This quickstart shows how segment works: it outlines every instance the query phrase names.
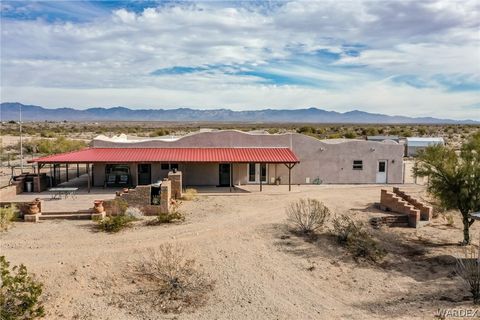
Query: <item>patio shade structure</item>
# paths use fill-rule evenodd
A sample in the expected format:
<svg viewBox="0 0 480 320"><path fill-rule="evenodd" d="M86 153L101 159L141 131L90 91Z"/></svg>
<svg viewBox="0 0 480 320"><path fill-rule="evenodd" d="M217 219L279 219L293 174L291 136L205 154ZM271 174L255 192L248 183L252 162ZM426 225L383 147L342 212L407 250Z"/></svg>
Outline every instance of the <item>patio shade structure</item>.
<svg viewBox="0 0 480 320"><path fill-rule="evenodd" d="M90 191L90 164L95 163L124 163L147 162L167 162L190 163L248 163L252 162L259 163L272 163L283 164L289 169L289 192L291 189L291 170L299 161L297 157L290 148L269 148L259 147L257 148L89 148L77 151L47 156L30 160L29 163L38 163L39 169L46 164L86 164L88 176L88 187ZM230 179L230 189L232 186L232 179Z"/></svg>

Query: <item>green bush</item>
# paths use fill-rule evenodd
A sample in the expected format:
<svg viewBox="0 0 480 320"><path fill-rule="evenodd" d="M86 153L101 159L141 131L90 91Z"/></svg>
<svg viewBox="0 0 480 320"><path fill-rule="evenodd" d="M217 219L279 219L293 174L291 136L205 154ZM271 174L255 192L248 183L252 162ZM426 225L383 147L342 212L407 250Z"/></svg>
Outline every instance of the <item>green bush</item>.
<svg viewBox="0 0 480 320"><path fill-rule="evenodd" d="M155 219L148 222L149 225L155 225L162 224L171 223L179 221L185 221L185 215L180 211L178 209L181 203L175 201L171 208L170 212L166 213L160 211L160 206L156 207L152 206L144 208L144 215L156 215Z"/></svg>
<svg viewBox="0 0 480 320"><path fill-rule="evenodd" d="M114 198L116 199L104 201L103 205L108 216L109 215L114 215L112 216L121 215L125 215L128 205L127 201L122 198Z"/></svg>
<svg viewBox="0 0 480 320"><path fill-rule="evenodd" d="M462 278L471 294L475 305L480 305L480 259L475 249L471 249L471 251L465 250L465 258L456 258L456 265L455 270L458 275Z"/></svg>
<svg viewBox="0 0 480 320"><path fill-rule="evenodd" d="M17 217L17 208L13 205L12 205L8 207L1 207L0 210L0 231L6 231L11 225L12 221L14 221Z"/></svg>
<svg viewBox="0 0 480 320"><path fill-rule="evenodd" d="M37 139L26 142L23 146L25 151L28 153L37 153L50 155L51 154L63 153L78 150L86 147L87 145L84 141L80 140L76 140L68 139L64 137L59 137L55 139Z"/></svg>
<svg viewBox="0 0 480 320"><path fill-rule="evenodd" d="M347 131L344 135L345 138L349 139L353 139L357 137L357 134L353 131Z"/></svg>
<svg viewBox="0 0 480 320"><path fill-rule="evenodd" d="M115 233L120 231L131 226L131 223L136 220L134 217L125 215L118 215L116 216L108 216L103 219L98 221L98 228L102 231L108 232L111 233Z"/></svg>
<svg viewBox="0 0 480 320"><path fill-rule="evenodd" d="M34 279L32 275L28 273L27 268L22 264L18 266L13 266L10 270L10 263L6 260L5 256L0 256L1 285L0 292L0 319L5 320L23 320L39 318L45 315L44 308L40 300L43 285Z"/></svg>
<svg viewBox="0 0 480 320"><path fill-rule="evenodd" d="M355 259L362 258L373 262L377 262L383 258L386 254L386 251L382 248L380 246L365 229L362 223L353 221L348 215L341 215L343 216L337 217L333 220L334 234L341 245L345 246L348 251L352 254Z"/></svg>
<svg viewBox="0 0 480 320"><path fill-rule="evenodd" d="M165 129L158 129L154 131L155 132L150 133L150 137L154 137L161 136L169 135L170 133L170 131Z"/></svg>

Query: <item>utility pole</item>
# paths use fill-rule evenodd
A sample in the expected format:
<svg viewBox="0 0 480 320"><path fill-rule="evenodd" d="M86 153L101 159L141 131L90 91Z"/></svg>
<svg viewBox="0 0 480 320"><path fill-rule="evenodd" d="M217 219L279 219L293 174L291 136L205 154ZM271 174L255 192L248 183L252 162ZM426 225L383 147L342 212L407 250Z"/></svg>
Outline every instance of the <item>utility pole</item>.
<svg viewBox="0 0 480 320"><path fill-rule="evenodd" d="M21 173L23 173L24 166L23 161L23 148L22 131L22 106L20 103L20 149L21 167Z"/></svg>

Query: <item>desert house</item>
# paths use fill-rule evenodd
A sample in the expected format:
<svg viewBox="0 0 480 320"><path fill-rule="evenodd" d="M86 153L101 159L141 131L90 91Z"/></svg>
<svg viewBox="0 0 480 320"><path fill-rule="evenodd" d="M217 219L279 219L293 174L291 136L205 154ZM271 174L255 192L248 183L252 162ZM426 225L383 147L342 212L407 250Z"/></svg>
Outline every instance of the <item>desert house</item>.
<svg viewBox="0 0 480 320"><path fill-rule="evenodd" d="M403 161L404 147L394 141L375 142L371 141L338 139L322 140L296 133L272 134L255 132L251 133L231 130L214 130L194 133L179 137L140 138L123 135L113 137L99 136L93 140L90 148L74 152L43 157L32 160L40 165L51 164L87 164L90 185L98 187L122 185L134 186L154 183L167 177L168 172L178 170L183 173L183 186L226 186L252 184L350 184L387 183L398 184L403 182Z"/></svg>

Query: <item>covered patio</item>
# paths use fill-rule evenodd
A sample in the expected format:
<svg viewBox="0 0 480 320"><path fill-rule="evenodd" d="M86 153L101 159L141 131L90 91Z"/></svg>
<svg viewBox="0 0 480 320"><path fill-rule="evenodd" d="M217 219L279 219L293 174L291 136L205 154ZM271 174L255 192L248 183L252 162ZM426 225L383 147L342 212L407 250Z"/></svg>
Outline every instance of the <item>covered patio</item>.
<svg viewBox="0 0 480 320"><path fill-rule="evenodd" d="M152 148L90 148L78 151L48 156L35 159L28 161L38 165L38 173L43 166L50 165L55 173L57 168L64 166L66 170L73 167L85 166L86 170L85 181L87 193L91 192L93 186L100 186L107 187L110 179L108 170L108 166L125 166L128 184L129 187L138 185L154 183L164 178L162 170L181 170L185 179L196 183L184 183L184 185L212 185L213 180L217 186L227 187L230 192L240 184L250 173L246 172L247 165L258 165L265 168L265 177L263 177L264 172L260 168L260 179L255 179L260 191L264 190L262 185L270 183L266 178L266 165L275 165L275 174L277 170L277 164L284 166L288 171L288 190L291 191L292 170L299 161L295 154L288 148ZM62 183L55 175L55 182ZM238 183L233 182L235 177Z"/></svg>

